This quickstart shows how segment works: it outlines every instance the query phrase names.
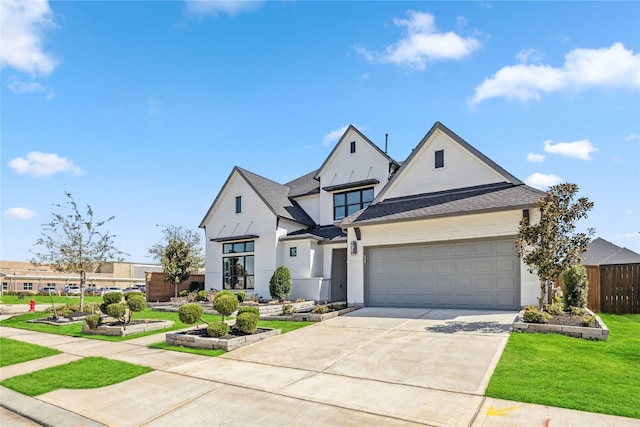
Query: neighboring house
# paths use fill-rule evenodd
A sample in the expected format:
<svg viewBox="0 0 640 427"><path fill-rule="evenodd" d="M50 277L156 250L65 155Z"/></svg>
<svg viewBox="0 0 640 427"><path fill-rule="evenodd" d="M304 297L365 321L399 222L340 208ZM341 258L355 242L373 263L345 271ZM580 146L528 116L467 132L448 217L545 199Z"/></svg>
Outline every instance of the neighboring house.
<svg viewBox="0 0 640 427"><path fill-rule="evenodd" d="M402 165L392 159L353 126L349 127L319 169L285 184L280 184L238 167L234 168L200 224L206 235L206 284L208 288L250 290L264 297L269 297L269 279L278 265L288 266L293 278L292 298L349 302L371 306L484 308L491 309L517 309L526 304L535 304L538 291L538 278L527 271L517 254L515 239L523 215L535 222L540 218L535 203L546 194L524 184L437 121Z"/></svg>
<svg viewBox="0 0 640 427"><path fill-rule="evenodd" d="M612 265L633 264L640 264L640 254L625 248L620 247L604 239L598 237L590 242L587 251L584 252L583 257L583 265L588 266Z"/></svg>

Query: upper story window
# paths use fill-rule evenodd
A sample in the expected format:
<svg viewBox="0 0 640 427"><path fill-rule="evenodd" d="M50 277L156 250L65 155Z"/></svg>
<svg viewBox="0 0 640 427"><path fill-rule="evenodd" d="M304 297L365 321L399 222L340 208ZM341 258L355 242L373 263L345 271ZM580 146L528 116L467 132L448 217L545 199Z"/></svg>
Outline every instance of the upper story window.
<svg viewBox="0 0 640 427"><path fill-rule="evenodd" d="M374 195L373 188L367 188L341 193L337 193L333 195L334 199L334 220L340 220L368 206L373 201Z"/></svg>
<svg viewBox="0 0 640 427"><path fill-rule="evenodd" d="M297 255L297 247L290 247L289 250L289 256L292 257L296 257Z"/></svg>
<svg viewBox="0 0 640 427"><path fill-rule="evenodd" d="M356 151L356 141L352 141L350 144L350 153L355 153Z"/></svg>
<svg viewBox="0 0 640 427"><path fill-rule="evenodd" d="M439 150L435 151L435 168L443 168L444 166L444 150Z"/></svg>
<svg viewBox="0 0 640 427"><path fill-rule="evenodd" d="M242 198L241 196L237 196L235 199L235 212L237 213L241 213L242 211Z"/></svg>
<svg viewBox="0 0 640 427"><path fill-rule="evenodd" d="M254 252L254 241L243 241L245 242L225 243L223 245L223 254L235 253L250 252Z"/></svg>

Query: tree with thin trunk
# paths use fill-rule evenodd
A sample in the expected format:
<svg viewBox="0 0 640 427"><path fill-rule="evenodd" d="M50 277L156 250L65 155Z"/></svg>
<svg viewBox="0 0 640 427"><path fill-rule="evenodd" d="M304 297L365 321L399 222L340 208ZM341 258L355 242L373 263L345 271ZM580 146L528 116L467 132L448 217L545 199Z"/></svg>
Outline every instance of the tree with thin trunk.
<svg viewBox="0 0 640 427"><path fill-rule="evenodd" d="M540 198L537 204L540 214L540 221L531 225L526 218L521 219L517 240L518 252L524 263L528 265L528 272L537 274L540 281L540 295L538 299L538 308L542 309L546 299L547 284L555 281L571 266L582 262L582 255L586 250L595 230L591 227L586 232L577 232L576 223L581 219L587 217L589 211L593 208L594 204L585 197L580 197L574 203L574 198L579 190L578 185L571 183L563 183L549 188L545 197Z"/></svg>
<svg viewBox="0 0 640 427"><path fill-rule="evenodd" d="M204 258L200 235L191 231L178 226L166 225L162 230L164 235L163 240L148 250L155 260L160 262L165 276L165 281L174 284L174 296L178 297L178 285L187 279L192 274L196 273L204 267Z"/></svg>
<svg viewBox="0 0 640 427"><path fill-rule="evenodd" d="M84 215L69 192L65 192L68 201L63 205L54 203L54 207L68 211L65 213L53 213L53 219L48 223L42 225L43 229L41 236L34 245L43 247L42 251L38 252L31 251L34 255L30 262L35 265L49 264L55 271L78 274L80 279L80 310L84 311L84 292L86 281L86 274L95 272L100 265L109 261L123 261L122 255L127 255L114 246L115 235L111 235L108 231L102 231L105 224L114 219L114 215L103 221L96 221L91 207L87 205Z"/></svg>

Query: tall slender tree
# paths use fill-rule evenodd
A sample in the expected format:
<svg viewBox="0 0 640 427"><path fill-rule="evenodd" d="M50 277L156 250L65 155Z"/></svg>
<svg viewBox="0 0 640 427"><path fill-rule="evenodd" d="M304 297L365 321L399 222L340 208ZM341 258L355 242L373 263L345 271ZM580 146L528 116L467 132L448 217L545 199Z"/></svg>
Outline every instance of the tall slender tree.
<svg viewBox="0 0 640 427"><path fill-rule="evenodd" d="M585 197L580 197L574 203L574 198L579 190L578 185L571 183L563 183L549 188L545 197L540 198L537 204L540 214L540 219L537 223L531 224L525 218L521 221L517 238L517 244L519 255L528 267L528 272L537 274L540 281L540 295L538 299L538 306L542 310L546 297L547 284L556 280L572 265L582 263L582 255L586 250L595 231L592 227L585 232L576 232L576 222L586 217L595 204Z"/></svg>
<svg viewBox="0 0 640 427"><path fill-rule="evenodd" d="M108 231L102 231L104 226L115 218L114 216L102 221L95 220L92 208L88 204L84 215L69 192L65 192L67 199L66 204L53 204L57 208L62 209L67 212L52 213L53 217L50 222L42 225L43 232L34 245L43 247L42 251L31 251L34 255L30 262L36 265L49 264L55 271L79 274L80 284L80 311L84 310L84 292L86 281L86 273L95 272L100 265L109 261L123 261L122 255L127 255L115 247L114 242L115 235L111 235Z"/></svg>
<svg viewBox="0 0 640 427"><path fill-rule="evenodd" d="M190 230L185 229L179 226L169 225L165 225L162 230L164 235L161 241L148 250L155 260L161 263L166 281L174 284L174 297L178 295L177 289L179 284L204 267L204 258L200 235Z"/></svg>

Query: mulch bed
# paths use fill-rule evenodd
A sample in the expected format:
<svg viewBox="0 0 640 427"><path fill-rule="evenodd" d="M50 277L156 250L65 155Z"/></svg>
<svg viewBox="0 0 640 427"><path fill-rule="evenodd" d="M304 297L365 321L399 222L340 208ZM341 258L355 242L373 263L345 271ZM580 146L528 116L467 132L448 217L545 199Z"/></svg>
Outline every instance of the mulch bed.
<svg viewBox="0 0 640 427"><path fill-rule="evenodd" d="M244 336L257 334L268 331L269 329L258 328L254 334L249 334L233 328L229 333L223 336L216 338L221 339L230 339ZM206 328L200 328L198 329L193 329L186 331L180 332L181 334L188 335L195 335L201 337L209 337L208 333Z"/></svg>
<svg viewBox="0 0 640 427"><path fill-rule="evenodd" d="M600 327L597 322L593 321L588 325L583 325L583 316L579 315L573 315L568 313L564 313L566 314L555 315L547 322L548 324L568 326L584 326L598 328Z"/></svg>

